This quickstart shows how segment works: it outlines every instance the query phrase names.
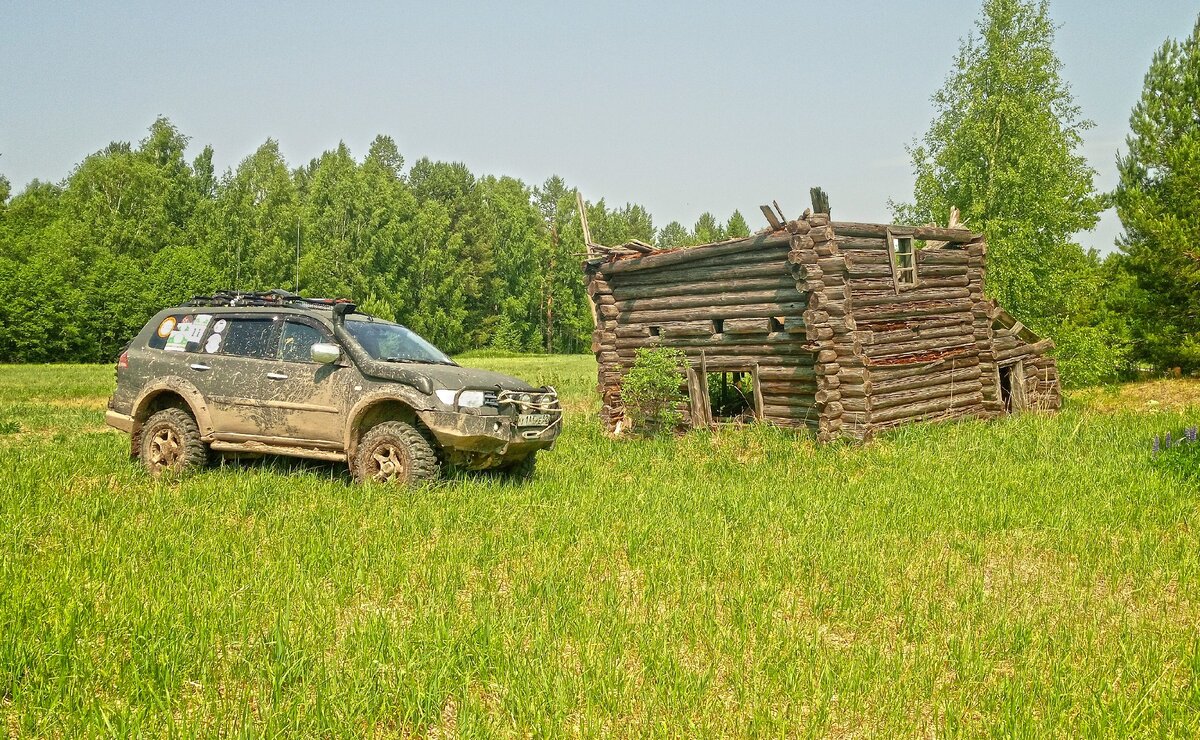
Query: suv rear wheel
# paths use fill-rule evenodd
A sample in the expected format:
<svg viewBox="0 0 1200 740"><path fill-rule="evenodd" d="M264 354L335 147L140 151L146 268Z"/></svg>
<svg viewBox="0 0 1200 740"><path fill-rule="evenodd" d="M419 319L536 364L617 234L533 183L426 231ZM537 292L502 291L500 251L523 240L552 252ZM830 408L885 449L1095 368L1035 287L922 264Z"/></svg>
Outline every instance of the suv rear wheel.
<svg viewBox="0 0 1200 740"><path fill-rule="evenodd" d="M352 465L352 473L356 481L413 485L436 480L441 474L440 464L434 447L428 438L412 425L399 421L382 422L371 429L359 441Z"/></svg>
<svg viewBox="0 0 1200 740"><path fill-rule="evenodd" d="M151 476L158 477L165 473L179 474L203 467L207 463L208 452L195 421L190 414L180 408L168 408L155 413L145 423L140 431L140 456Z"/></svg>

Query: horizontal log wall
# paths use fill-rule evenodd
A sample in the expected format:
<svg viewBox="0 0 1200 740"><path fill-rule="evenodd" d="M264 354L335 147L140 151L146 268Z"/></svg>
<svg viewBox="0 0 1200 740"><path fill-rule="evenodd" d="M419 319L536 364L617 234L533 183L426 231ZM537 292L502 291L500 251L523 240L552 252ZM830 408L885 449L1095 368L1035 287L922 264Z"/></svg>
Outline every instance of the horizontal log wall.
<svg viewBox="0 0 1200 740"><path fill-rule="evenodd" d="M817 426L814 398L817 390L813 349L808 346L803 317L808 305L807 293L799 290L786 262L793 234L783 233L611 262L589 273L589 293L596 305L597 323L592 345L597 357L603 422L611 431L624 417L619 384L642 347L670 347L682 350L693 367L699 367L702 358L710 371L758 368L764 419L786 426Z"/></svg>
<svg viewBox="0 0 1200 740"><path fill-rule="evenodd" d="M1057 409L1061 401L1056 367L1047 341L1030 343L996 323L996 306L984 297L986 246L983 236L962 230L895 227L891 233L950 243L916 252L917 285L896 289L884 225L831 222L825 214L810 214L779 231L742 240L617 260L589 267L588 292L593 299L596 322L594 341L605 425L611 430L623 417L619 385L640 347L678 347L696 367L702 357L710 371L758 367L763 417L780 425L812 427L823 441L843 437L861 440L880 430L917 420L996 416L1003 412L997 365L1021 361L1028 406Z"/></svg>
<svg viewBox="0 0 1200 740"><path fill-rule="evenodd" d="M843 258L849 315L855 328L849 348L862 362L866 376L861 397L851 396L843 400L843 408L861 412L866 418L865 436L910 421L987 415L976 306L982 302L982 268L984 253L982 238L964 231L951 233L926 229L894 229L892 233L920 239L938 238L957 243L955 247L916 251L917 281L912 287L896 286L893 276L885 226L834 223L836 250ZM822 260L822 269L834 266Z"/></svg>

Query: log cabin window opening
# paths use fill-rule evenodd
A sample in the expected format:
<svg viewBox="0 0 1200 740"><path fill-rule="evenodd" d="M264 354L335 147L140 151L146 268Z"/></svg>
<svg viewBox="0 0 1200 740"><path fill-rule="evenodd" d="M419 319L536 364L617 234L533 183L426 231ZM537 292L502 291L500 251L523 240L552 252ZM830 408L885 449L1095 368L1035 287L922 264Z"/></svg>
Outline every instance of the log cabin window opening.
<svg viewBox="0 0 1200 740"><path fill-rule="evenodd" d="M894 233L889 229L887 233L887 242L894 283L896 292L916 286L918 282L916 258L914 241L911 235L903 235Z"/></svg>
<svg viewBox="0 0 1200 740"><path fill-rule="evenodd" d="M1010 415L1026 408L1025 380L1024 365L1022 361L1015 362L997 367L997 379L1000 397L1002 401L1005 412Z"/></svg>
<svg viewBox="0 0 1200 740"><path fill-rule="evenodd" d="M770 321L769 331L772 333L776 333L785 331L785 317L771 317L769 321Z"/></svg>
<svg viewBox="0 0 1200 740"><path fill-rule="evenodd" d="M724 333L723 329L724 327L723 319L712 319L713 329L713 335L720 335Z"/></svg>
<svg viewBox="0 0 1200 740"><path fill-rule="evenodd" d="M725 369L709 371L705 377L708 394L707 402L709 420L714 424L747 423L761 418L761 394L758 389L757 368Z"/></svg>
<svg viewBox="0 0 1200 740"><path fill-rule="evenodd" d="M661 326L649 326L649 337L661 337Z"/></svg>

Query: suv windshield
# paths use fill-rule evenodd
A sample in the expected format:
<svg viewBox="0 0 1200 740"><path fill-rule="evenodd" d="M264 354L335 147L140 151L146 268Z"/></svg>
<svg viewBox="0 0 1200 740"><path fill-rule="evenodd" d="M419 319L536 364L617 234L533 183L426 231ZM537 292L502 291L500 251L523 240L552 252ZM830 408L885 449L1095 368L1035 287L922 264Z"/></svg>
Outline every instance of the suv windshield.
<svg viewBox="0 0 1200 740"><path fill-rule="evenodd" d="M442 364L455 364L449 357L414 332L400 325L376 319L350 319L345 322L345 328L373 359L384 361Z"/></svg>

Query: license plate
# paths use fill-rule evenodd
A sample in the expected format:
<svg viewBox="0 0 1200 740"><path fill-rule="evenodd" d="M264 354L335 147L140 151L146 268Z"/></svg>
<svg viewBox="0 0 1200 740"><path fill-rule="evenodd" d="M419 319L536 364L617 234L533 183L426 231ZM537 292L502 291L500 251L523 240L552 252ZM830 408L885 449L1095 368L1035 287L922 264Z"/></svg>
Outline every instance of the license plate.
<svg viewBox="0 0 1200 740"><path fill-rule="evenodd" d="M522 414L518 416L517 424L521 427L542 426L548 426L551 422L551 415L547 414Z"/></svg>

